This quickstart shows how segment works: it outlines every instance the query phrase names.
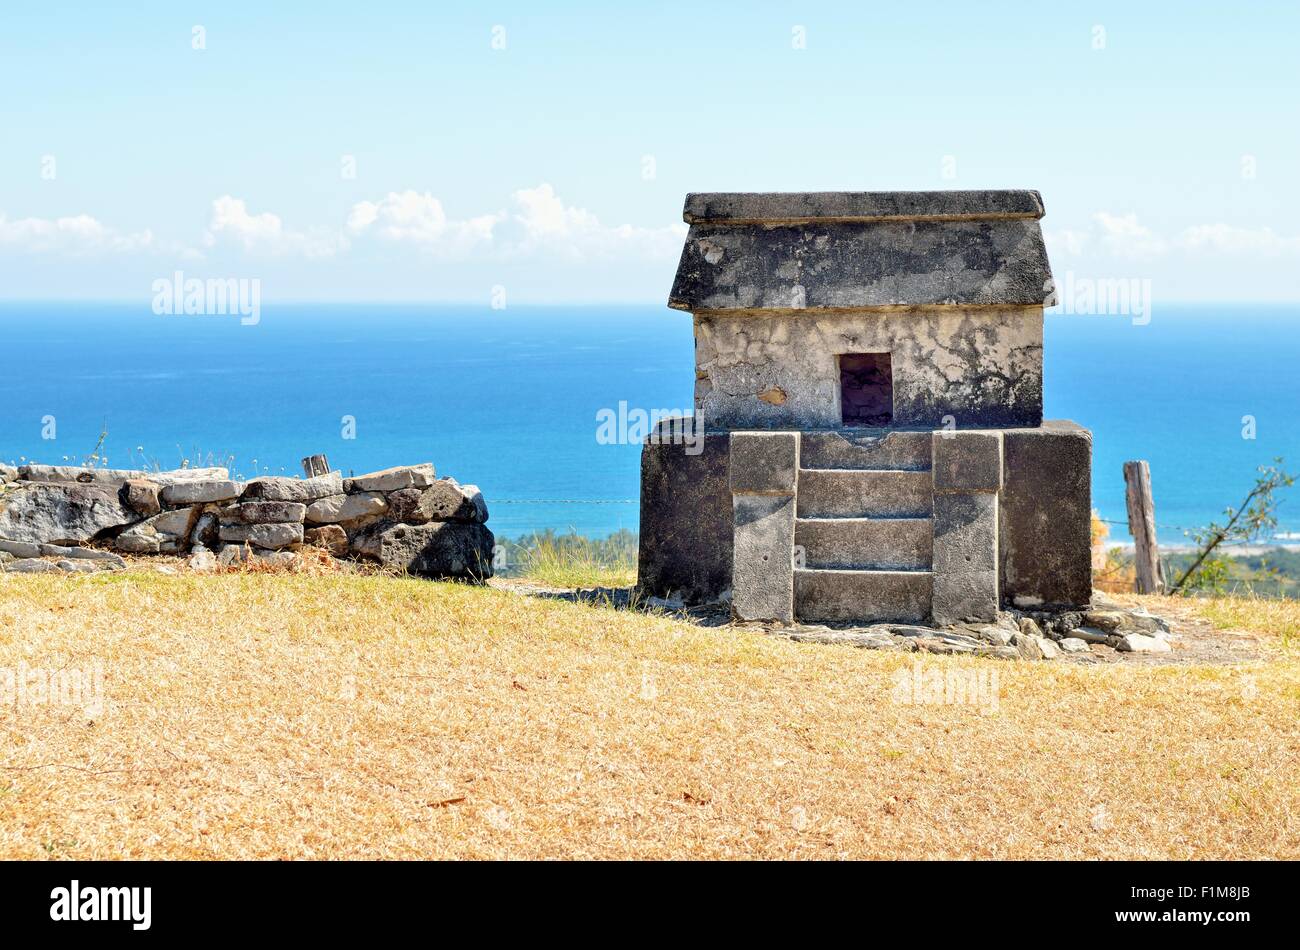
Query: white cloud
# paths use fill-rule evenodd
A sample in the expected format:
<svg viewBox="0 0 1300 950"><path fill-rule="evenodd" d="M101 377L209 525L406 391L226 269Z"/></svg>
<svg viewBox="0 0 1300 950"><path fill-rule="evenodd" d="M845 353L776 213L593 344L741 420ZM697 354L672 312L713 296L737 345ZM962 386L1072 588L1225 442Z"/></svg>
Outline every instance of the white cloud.
<svg viewBox="0 0 1300 950"><path fill-rule="evenodd" d="M685 224L674 224L659 228L645 228L631 225L605 226L588 210L565 205L550 184L544 183L534 188L518 190L511 196L516 209L510 217L516 232L516 239L509 249L513 254L551 253L576 259L626 257L657 259L675 259L679 254L687 230Z"/></svg>
<svg viewBox="0 0 1300 950"><path fill-rule="evenodd" d="M449 220L439 200L427 192L422 194L409 190L400 193L392 192L378 202L363 201L354 205L348 217L347 230L354 234L371 233L385 240L412 243L434 251L462 253L493 242L493 229L504 217L504 213L488 214L462 221Z"/></svg>
<svg viewBox="0 0 1300 950"><path fill-rule="evenodd" d="M1209 251L1225 254L1255 254L1269 256L1300 254L1300 237L1283 237L1267 227L1256 229L1238 227L1221 223L1190 227L1181 232L1176 242L1179 247L1192 251Z"/></svg>
<svg viewBox="0 0 1300 950"><path fill-rule="evenodd" d="M1130 258L1146 258L1161 255L1167 248L1167 242L1138 221L1136 214L1115 215L1101 210L1092 216L1101 231L1100 239L1103 246L1115 256Z"/></svg>
<svg viewBox="0 0 1300 950"><path fill-rule="evenodd" d="M1049 255L1053 257L1064 255L1073 256L1079 256L1083 254L1091 236L1088 232L1068 229L1063 229L1058 231L1044 230L1044 240L1048 248Z"/></svg>
<svg viewBox="0 0 1300 950"><path fill-rule="evenodd" d="M74 254L85 254L99 252L133 252L149 248L155 243L150 230L129 234L120 232L85 214L54 219L30 218L10 220L0 213L0 245L12 245L24 250L40 252L62 251Z"/></svg>
<svg viewBox="0 0 1300 950"><path fill-rule="evenodd" d="M607 227L590 211L565 204L548 182L535 187L517 190L511 196L511 210L489 213L462 220L449 218L439 200L427 192L392 192L378 202L362 201L352 207L346 227L352 235L371 235L385 240L416 245L431 252L463 255L471 252L508 257L563 257L577 260L616 258L676 258L686 231L684 224L655 229L626 225Z"/></svg>
<svg viewBox="0 0 1300 950"><path fill-rule="evenodd" d="M348 248L347 239L338 233L319 229L307 233L285 229L279 216L270 212L250 213L244 200L227 195L213 201L210 219L203 243L212 247L224 240L233 241L249 252L268 253L272 255L298 254L311 258L330 257Z"/></svg>

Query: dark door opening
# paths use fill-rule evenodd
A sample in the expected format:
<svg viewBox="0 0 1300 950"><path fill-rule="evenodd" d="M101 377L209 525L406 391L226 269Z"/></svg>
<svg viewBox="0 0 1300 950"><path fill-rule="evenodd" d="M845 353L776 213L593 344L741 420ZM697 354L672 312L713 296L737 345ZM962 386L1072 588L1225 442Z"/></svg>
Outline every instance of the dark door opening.
<svg viewBox="0 0 1300 950"><path fill-rule="evenodd" d="M842 401L842 420L845 427L883 426L891 424L893 404L891 354L883 353L841 354L839 359Z"/></svg>

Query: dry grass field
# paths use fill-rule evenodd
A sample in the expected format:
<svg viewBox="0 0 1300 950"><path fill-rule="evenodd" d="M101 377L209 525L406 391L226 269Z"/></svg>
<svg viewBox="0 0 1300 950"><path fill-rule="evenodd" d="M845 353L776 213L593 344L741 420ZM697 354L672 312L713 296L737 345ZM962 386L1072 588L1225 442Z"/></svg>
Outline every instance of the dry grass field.
<svg viewBox="0 0 1300 950"><path fill-rule="evenodd" d="M1263 615L1244 603L1191 606L1258 636L1258 660L1245 665L1028 663L870 651L795 643L733 628L702 628L674 618L540 599L515 592L381 577L229 574L207 576L131 571L114 575L0 577L0 672L13 674L0 714L0 858L1300 858L1300 659L1276 632L1295 628L1296 604ZM907 702L900 686L937 677L996 685L996 702Z"/></svg>

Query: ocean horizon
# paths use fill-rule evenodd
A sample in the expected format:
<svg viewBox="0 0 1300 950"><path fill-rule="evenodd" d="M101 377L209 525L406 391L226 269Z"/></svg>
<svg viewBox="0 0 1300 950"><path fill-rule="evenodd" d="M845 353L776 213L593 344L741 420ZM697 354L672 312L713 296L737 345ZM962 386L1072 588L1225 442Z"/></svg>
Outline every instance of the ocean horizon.
<svg viewBox="0 0 1300 950"><path fill-rule="evenodd" d="M301 457L320 452L347 474L420 461L484 491L496 535L512 538L547 529L597 536L638 528L639 445L634 436L617 445L597 436L602 413L691 411L694 360L691 316L654 305L479 306L375 303L263 303L257 324L242 324L238 316L156 315L147 302L0 302L0 338L5 341L6 371L0 383L0 461L78 464L97 451L115 469L224 464L236 475L299 474ZM1151 463L1159 539L1174 545L1246 496L1258 467L1280 457L1300 468L1300 373L1300 305L1171 305L1156 308L1147 324L1128 316L1046 315L1044 416L1074 420L1094 432L1093 505L1111 525L1111 541L1127 541L1122 465L1129 458ZM1285 493L1277 534L1300 533L1300 501Z"/></svg>

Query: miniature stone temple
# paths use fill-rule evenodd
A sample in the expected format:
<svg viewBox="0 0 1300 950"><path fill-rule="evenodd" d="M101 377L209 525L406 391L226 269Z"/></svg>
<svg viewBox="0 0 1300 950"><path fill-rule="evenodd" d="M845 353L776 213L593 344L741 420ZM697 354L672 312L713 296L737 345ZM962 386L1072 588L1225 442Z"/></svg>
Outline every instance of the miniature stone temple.
<svg viewBox="0 0 1300 950"><path fill-rule="evenodd" d="M1090 518L1091 433L1072 422L1043 420L1043 308L1053 303L1053 283L1039 224L1045 209L1034 190L864 193L690 194L683 215L690 226L668 306L693 313L696 356L694 419L665 421L643 445L639 587L646 594L698 603L730 599L737 619L816 623L894 621L946 623L992 619L1001 606L1063 608L1087 605L1091 597Z"/></svg>

